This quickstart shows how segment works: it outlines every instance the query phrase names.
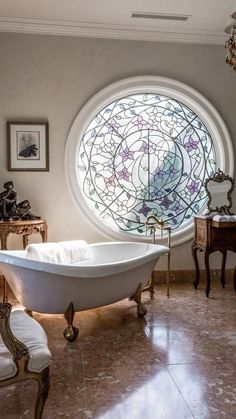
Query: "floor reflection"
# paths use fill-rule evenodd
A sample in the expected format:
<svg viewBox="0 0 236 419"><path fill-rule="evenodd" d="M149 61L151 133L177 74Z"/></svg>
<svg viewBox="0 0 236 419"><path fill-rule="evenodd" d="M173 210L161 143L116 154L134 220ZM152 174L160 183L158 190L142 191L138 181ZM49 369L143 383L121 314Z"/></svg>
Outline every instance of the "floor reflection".
<svg viewBox="0 0 236 419"><path fill-rule="evenodd" d="M148 295L143 296L148 312L145 320L137 319L135 303L126 300L110 306L75 314L75 324L80 330L79 339L73 343L69 343L64 340L62 333L65 327L65 321L62 315L46 315L35 313L34 317L42 324L48 336L50 349L53 355L53 363L51 367L51 389L44 413L44 419L72 418L81 419L91 418L114 419L182 419L187 418L216 419L221 418L232 419L236 417L236 390L234 373L236 366L235 342L236 338L236 293L229 287L223 290L217 287L212 289L215 298L210 300L205 298L203 289L195 291L190 284L175 285L171 286L171 297L167 300L165 287L157 286L155 300L149 300ZM35 387L27 383L0 389L0 419L33 419Z"/></svg>

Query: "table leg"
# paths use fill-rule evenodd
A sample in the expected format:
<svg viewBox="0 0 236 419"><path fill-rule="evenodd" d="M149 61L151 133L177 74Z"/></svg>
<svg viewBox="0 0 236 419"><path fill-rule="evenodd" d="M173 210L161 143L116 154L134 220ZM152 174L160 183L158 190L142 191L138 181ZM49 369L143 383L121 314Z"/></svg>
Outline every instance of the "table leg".
<svg viewBox="0 0 236 419"><path fill-rule="evenodd" d="M227 254L227 250L226 252L223 252L222 255L221 271L221 278L220 278L221 280L222 288L226 287L225 286L225 267Z"/></svg>
<svg viewBox="0 0 236 419"><path fill-rule="evenodd" d="M3 303L7 303L8 301L8 287L7 282L4 276L3 278Z"/></svg>
<svg viewBox="0 0 236 419"><path fill-rule="evenodd" d="M41 229L40 232L42 238L42 242L44 243L47 242L47 227L45 227Z"/></svg>
<svg viewBox="0 0 236 419"><path fill-rule="evenodd" d="M8 234L2 231L1 234L1 238L0 236L1 242L1 250L7 250L7 240Z"/></svg>
<svg viewBox="0 0 236 419"><path fill-rule="evenodd" d="M3 279L3 302L6 303L8 302L8 285L6 280L4 276ZM7 250L7 241L8 233L3 231L1 233L1 250Z"/></svg>
<svg viewBox="0 0 236 419"><path fill-rule="evenodd" d="M194 242L192 245L192 254L195 264L195 268L196 272L194 281L193 282L194 288L197 289L199 282L200 275L198 259L197 254L198 247L197 247Z"/></svg>
<svg viewBox="0 0 236 419"><path fill-rule="evenodd" d="M234 289L236 293L236 265L235 267L233 279Z"/></svg>
<svg viewBox="0 0 236 419"><path fill-rule="evenodd" d="M210 289L210 273L209 258L210 252L207 250L206 250L204 255L206 271L206 277L207 281L206 290L206 296L209 297Z"/></svg>
<svg viewBox="0 0 236 419"><path fill-rule="evenodd" d="M27 247L29 240L28 241L29 235L28 234L24 234L23 237L23 249L25 249Z"/></svg>

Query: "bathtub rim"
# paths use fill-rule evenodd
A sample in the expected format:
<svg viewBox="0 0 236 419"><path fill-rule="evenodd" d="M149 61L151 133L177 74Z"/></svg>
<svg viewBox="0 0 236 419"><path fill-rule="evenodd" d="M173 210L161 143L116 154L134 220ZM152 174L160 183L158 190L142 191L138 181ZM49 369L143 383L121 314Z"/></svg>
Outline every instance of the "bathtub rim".
<svg viewBox="0 0 236 419"><path fill-rule="evenodd" d="M102 277L119 273L125 272L134 268L142 265L156 259L157 262L160 256L167 255L171 250L166 246L155 244L135 242L120 242L108 242L94 243L89 245L90 247L105 246L112 246L124 244L124 245L136 245L139 247L147 247L151 250L149 252L143 255L130 258L130 259L107 263L90 265L92 264L85 265L86 261L82 261L81 265L77 264L65 265L39 261L23 257L18 255L26 255L26 250L0 250L0 266L2 264L24 268L62 276L91 278L92 277Z"/></svg>

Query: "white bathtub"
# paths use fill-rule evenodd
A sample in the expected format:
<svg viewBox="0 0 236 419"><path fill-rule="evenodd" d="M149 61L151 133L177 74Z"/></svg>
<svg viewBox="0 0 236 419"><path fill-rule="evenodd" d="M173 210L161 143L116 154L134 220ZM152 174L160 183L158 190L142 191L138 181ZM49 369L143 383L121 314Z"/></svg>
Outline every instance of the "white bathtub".
<svg viewBox="0 0 236 419"><path fill-rule="evenodd" d="M73 311L81 311L110 304L134 295L139 285L143 289L150 276L159 257L169 252L169 248L165 246L132 242L111 242L91 244L92 259L69 265L65 265L42 262L26 258L26 251L0 251L0 269L18 300L25 307L33 311L44 313L65 313L70 303L73 303Z"/></svg>

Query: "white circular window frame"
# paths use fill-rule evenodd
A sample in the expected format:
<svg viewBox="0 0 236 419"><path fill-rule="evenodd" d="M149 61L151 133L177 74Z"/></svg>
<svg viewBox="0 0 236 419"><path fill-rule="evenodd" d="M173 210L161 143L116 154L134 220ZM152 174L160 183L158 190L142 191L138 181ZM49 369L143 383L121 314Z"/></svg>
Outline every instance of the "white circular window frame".
<svg viewBox="0 0 236 419"><path fill-rule="evenodd" d="M126 96L141 93L154 93L167 96L181 102L195 112L206 126L212 138L216 153L216 161L217 167L227 174L233 177L234 169L234 154L231 139L227 128L222 118L216 109L204 96L194 89L183 83L169 78L154 76L137 76L119 81L108 86L93 96L83 107L76 117L70 129L67 139L65 153L65 171L67 184L77 204L92 224L100 233L104 234L110 239L146 241L145 237L138 235L126 233L112 229L107 225L101 222L101 218L87 205L77 179L76 162L79 147L85 131L93 118L106 106L116 100ZM174 246L189 241L193 236L193 219L180 230L172 233L172 245ZM200 213L203 215L207 208L203 207Z"/></svg>

